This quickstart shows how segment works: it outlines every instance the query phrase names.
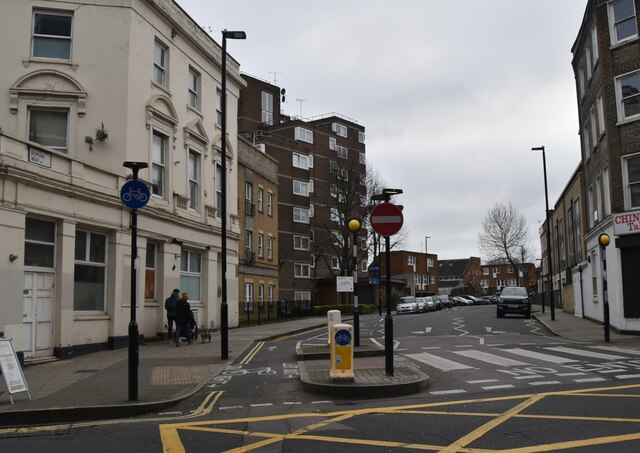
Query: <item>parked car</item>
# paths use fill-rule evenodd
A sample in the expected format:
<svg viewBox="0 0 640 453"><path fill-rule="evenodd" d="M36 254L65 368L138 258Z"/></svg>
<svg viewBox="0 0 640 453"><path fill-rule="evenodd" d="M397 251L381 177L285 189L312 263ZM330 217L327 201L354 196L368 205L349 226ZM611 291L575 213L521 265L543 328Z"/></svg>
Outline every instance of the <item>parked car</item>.
<svg viewBox="0 0 640 453"><path fill-rule="evenodd" d="M486 305L491 304L491 300L492 296L486 295L485 296L481 296L479 299L481 304Z"/></svg>
<svg viewBox="0 0 640 453"><path fill-rule="evenodd" d="M464 306L473 305L473 301L463 296L456 296L452 299L454 299L456 303L456 305Z"/></svg>
<svg viewBox="0 0 640 453"><path fill-rule="evenodd" d="M421 313L428 311L425 299L424 297L417 297L415 298L418 308L418 312L422 312Z"/></svg>
<svg viewBox="0 0 640 453"><path fill-rule="evenodd" d="M450 300L448 295L440 295L438 296L433 296L439 298L442 306L448 308L452 306L452 301Z"/></svg>
<svg viewBox="0 0 640 453"><path fill-rule="evenodd" d="M505 314L509 314L513 313L518 314L522 314L528 320L531 316L531 301L526 289L523 287L506 287L501 290L500 296L497 302L497 318L503 318Z"/></svg>
<svg viewBox="0 0 640 453"><path fill-rule="evenodd" d="M396 307L396 314L411 313L418 313L418 305L415 297L411 296L406 296L401 298Z"/></svg>
<svg viewBox="0 0 640 453"><path fill-rule="evenodd" d="M426 310L429 311L433 311L436 309L434 299L434 297L428 296L424 298L427 305Z"/></svg>

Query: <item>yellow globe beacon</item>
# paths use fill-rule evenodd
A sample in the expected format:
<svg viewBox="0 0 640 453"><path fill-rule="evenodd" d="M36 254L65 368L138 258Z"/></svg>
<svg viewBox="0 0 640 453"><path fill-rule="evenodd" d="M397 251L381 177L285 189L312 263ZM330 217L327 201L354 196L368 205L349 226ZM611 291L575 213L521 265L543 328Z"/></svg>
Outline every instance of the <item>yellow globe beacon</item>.
<svg viewBox="0 0 640 453"><path fill-rule="evenodd" d="M349 219L348 226L349 231L353 232L357 232L361 228L361 224L359 219L354 218L350 220Z"/></svg>
<svg viewBox="0 0 640 453"><path fill-rule="evenodd" d="M604 233L600 235L598 240L600 245L604 247L606 247L608 246L610 242L610 238L608 234Z"/></svg>

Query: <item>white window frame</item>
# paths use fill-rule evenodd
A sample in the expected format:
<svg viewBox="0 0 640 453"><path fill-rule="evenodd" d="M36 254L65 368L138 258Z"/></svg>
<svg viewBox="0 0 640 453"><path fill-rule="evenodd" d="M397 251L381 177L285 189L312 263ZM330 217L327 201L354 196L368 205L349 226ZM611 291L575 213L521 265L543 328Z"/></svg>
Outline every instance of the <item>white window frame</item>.
<svg viewBox="0 0 640 453"><path fill-rule="evenodd" d="M75 289L74 294L73 310L79 312L83 312L104 313L106 305L107 299L108 277L107 273L108 263L108 249L109 245L107 235L101 232L79 229L76 232L76 243L78 240L78 233L82 232L86 234L85 253L83 257L79 257L77 249L74 253L74 266L87 266L95 268L102 269L103 277L102 307L97 307L89 309L78 309L75 298L80 293ZM91 247L92 237L101 236L103 241L104 256L102 261L93 260L91 255L94 248ZM78 274L74 269L74 275ZM76 283L74 279L74 288Z"/></svg>
<svg viewBox="0 0 640 453"><path fill-rule="evenodd" d="M157 259L159 247L157 243L152 241L147 241L146 245L145 256L145 300L151 301L152 300L157 300ZM151 284L153 291L152 297L147 297L147 290L149 283ZM148 281L148 276L151 276L151 282Z"/></svg>
<svg viewBox="0 0 640 453"><path fill-rule="evenodd" d="M637 21L635 7L635 0L616 0L608 2L608 13L611 44L614 46L637 38L638 36ZM617 31L619 25L630 20L635 25L636 29L634 33L619 40ZM619 18L615 18L615 6L620 3L623 3L628 2L633 8L633 15Z"/></svg>
<svg viewBox="0 0 640 453"><path fill-rule="evenodd" d="M264 234L262 233L258 233L258 237L257 252L259 258L263 258L264 256Z"/></svg>
<svg viewBox="0 0 640 453"><path fill-rule="evenodd" d="M27 137L29 140L55 150L66 153L69 151L70 123L70 109L66 108L46 107L32 106L28 108L28 114ZM32 125L34 114L35 112L37 117L37 112L45 114L60 114L60 119L63 115L65 117L64 132L64 144L57 143L53 145L53 142L45 143L41 143L48 140L44 140L38 141L38 136L31 136ZM51 121L43 121L47 124L51 124ZM43 126L43 123L35 123L41 125L40 130ZM57 133L62 131L56 131Z"/></svg>
<svg viewBox="0 0 640 453"><path fill-rule="evenodd" d="M201 77L200 73L193 68L194 67L189 66L188 75L188 105L192 108L199 110L200 108L200 93Z"/></svg>
<svg viewBox="0 0 640 453"><path fill-rule="evenodd" d="M220 163L216 163L215 169L216 173L215 183L216 197L216 217L220 218L221 216L222 198L224 194L222 190L222 167Z"/></svg>
<svg viewBox="0 0 640 453"><path fill-rule="evenodd" d="M273 214L273 193L269 192L267 194L267 214L270 216L274 215Z"/></svg>
<svg viewBox="0 0 640 453"><path fill-rule="evenodd" d="M415 266L416 264L416 257L414 256L408 256L408 266Z"/></svg>
<svg viewBox="0 0 640 453"><path fill-rule="evenodd" d="M308 263L294 263L294 278L300 278L309 279L311 275L311 265Z"/></svg>
<svg viewBox="0 0 640 453"><path fill-rule="evenodd" d="M244 282L244 312L252 312L253 310L253 283Z"/></svg>
<svg viewBox="0 0 640 453"><path fill-rule="evenodd" d="M601 94L597 96L596 101L596 105L598 120L598 127L599 135L601 136L605 134L605 129L606 129L604 117L604 114L603 99Z"/></svg>
<svg viewBox="0 0 640 453"><path fill-rule="evenodd" d="M293 182L293 194L306 197L309 197L309 195L312 191L312 182L308 182L294 179Z"/></svg>
<svg viewBox="0 0 640 453"><path fill-rule="evenodd" d="M199 209L200 203L200 185L201 161L201 154L196 150L189 148L188 155L188 172L189 198L188 205L190 210L196 211Z"/></svg>
<svg viewBox="0 0 640 453"><path fill-rule="evenodd" d="M635 155L625 156L622 160L623 172L624 201L626 210L630 210L640 208L640 176L637 181L631 181L629 173L629 161L634 160L634 166L637 162L639 176L640 174L640 154L633 154ZM635 205L633 203L632 190L632 186L638 186L638 194L637 201Z"/></svg>
<svg viewBox="0 0 640 453"><path fill-rule="evenodd" d="M337 157L345 159L348 159L348 148L344 146L338 145L336 145L335 148L336 153Z"/></svg>
<svg viewBox="0 0 640 453"><path fill-rule="evenodd" d="M264 189L259 187L257 190L257 208L259 212L263 212L264 204Z"/></svg>
<svg viewBox="0 0 640 453"><path fill-rule="evenodd" d="M488 267L483 267L482 270L482 274L484 275L488 275L490 274L489 269Z"/></svg>
<svg viewBox="0 0 640 453"><path fill-rule="evenodd" d="M309 224L310 215L310 211L308 208L294 207L293 208L293 222L296 223L300 223Z"/></svg>
<svg viewBox="0 0 640 453"><path fill-rule="evenodd" d="M154 53L153 62L154 60L152 78L153 82L165 88L168 84L169 50L168 46L156 38L154 41Z"/></svg>
<svg viewBox="0 0 640 453"><path fill-rule="evenodd" d="M313 138L313 131L299 126L294 127L294 139L297 140L312 144L314 143Z"/></svg>
<svg viewBox="0 0 640 453"><path fill-rule="evenodd" d="M330 210L330 220L333 221L337 222L340 220L340 216L339 212L337 208L331 207Z"/></svg>
<svg viewBox="0 0 640 453"><path fill-rule="evenodd" d="M293 249L296 250L303 250L307 251L311 249L310 248L311 240L309 236L303 235L294 235L293 238Z"/></svg>
<svg viewBox="0 0 640 453"><path fill-rule="evenodd" d="M599 60L598 40L597 33L597 28L595 22L591 28L591 46L592 56L591 60L594 68L596 67Z"/></svg>
<svg viewBox="0 0 640 453"><path fill-rule="evenodd" d="M335 137L329 137L329 149L335 151L337 142Z"/></svg>
<svg viewBox="0 0 640 453"><path fill-rule="evenodd" d="M340 264L339 260L337 256L331 256L330 258L330 262L331 268L335 270L339 270L340 268Z"/></svg>
<svg viewBox="0 0 640 453"><path fill-rule="evenodd" d="M264 305L264 285L263 283L259 283L258 286L258 303L260 308L262 308Z"/></svg>
<svg viewBox="0 0 640 453"><path fill-rule="evenodd" d="M56 223L53 221L39 218L27 217L25 223L25 241L24 261L25 267L32 269L44 269L51 270L55 269L56 257L56 244L57 230ZM40 223L47 231L43 234L39 234L44 230L33 223ZM47 255L47 262L42 262L42 254ZM37 261L32 259L39 258ZM43 249L47 251L42 253Z"/></svg>
<svg viewBox="0 0 640 453"><path fill-rule="evenodd" d="M346 138L348 137L348 127L340 123L335 122L333 123L332 124L332 131L336 133L339 136Z"/></svg>
<svg viewBox="0 0 640 453"><path fill-rule="evenodd" d="M220 88L216 88L216 125L220 127L221 127L222 123L222 116L221 105L222 91Z"/></svg>
<svg viewBox="0 0 640 453"><path fill-rule="evenodd" d="M38 10L34 10L32 17L32 26L31 30L32 34L31 39L31 56L34 58L51 59L69 61L72 59L73 31L74 26L73 13L64 11ZM54 16L69 17L71 20L69 28L69 35L52 35L36 33L36 23L38 19L38 16ZM58 56L50 54L48 55L44 54L36 55L36 42L43 40L60 43L63 41L68 41L68 56Z"/></svg>
<svg viewBox="0 0 640 453"><path fill-rule="evenodd" d="M202 253L194 250L182 248L181 252L180 273L180 288L189 293L189 299L190 303L199 302L200 300L202 288ZM194 285L188 284L182 279L184 278L196 282L197 289ZM192 257L197 258L197 269L194 269L192 265Z"/></svg>
<svg viewBox="0 0 640 453"><path fill-rule="evenodd" d="M618 118L618 122L622 122L640 118L640 112L627 117L625 111L625 100L634 99L640 100L640 70L637 70L615 77L615 84ZM623 97L622 88L622 81L631 77L637 77L638 79L637 87L639 91L629 96Z"/></svg>
<svg viewBox="0 0 640 453"><path fill-rule="evenodd" d="M272 125L273 123L273 94L263 91L261 93L261 121L263 124Z"/></svg>
<svg viewBox="0 0 640 453"><path fill-rule="evenodd" d="M269 260L273 260L273 238L270 234L268 237L267 235L267 259Z"/></svg>
<svg viewBox="0 0 640 453"><path fill-rule="evenodd" d="M160 198L165 198L167 190L167 175L166 166L168 155L168 149L169 137L163 132L157 129L153 129L152 134L152 143L151 158L152 166L151 170L152 182L152 196L156 196ZM156 137L161 140L159 149L157 146Z"/></svg>
<svg viewBox="0 0 640 453"><path fill-rule="evenodd" d="M364 132L360 131L358 131L358 139L359 143L365 143L365 137L366 137Z"/></svg>

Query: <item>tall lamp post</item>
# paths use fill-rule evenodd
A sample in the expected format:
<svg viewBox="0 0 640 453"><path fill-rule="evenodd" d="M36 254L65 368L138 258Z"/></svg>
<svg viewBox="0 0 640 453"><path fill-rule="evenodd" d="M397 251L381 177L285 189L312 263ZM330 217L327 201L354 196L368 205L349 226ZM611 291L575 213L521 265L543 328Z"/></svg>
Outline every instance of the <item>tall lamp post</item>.
<svg viewBox="0 0 640 453"><path fill-rule="evenodd" d="M227 195L226 172L226 150L227 128L227 92L226 88L227 70L227 62L226 39L246 39L246 33L243 31L229 31L225 29L222 32L222 63L221 88L222 92L221 99L221 127L222 131L221 144L221 186L223 193L221 201L221 271L222 278L221 291L222 300L221 305L221 358L224 360L228 359L228 314L227 291L227 222Z"/></svg>
<svg viewBox="0 0 640 453"><path fill-rule="evenodd" d="M425 236L425 259L426 279L426 291L425 296L429 296L429 278L428 257L428 242L429 236Z"/></svg>
<svg viewBox="0 0 640 453"><path fill-rule="evenodd" d="M385 260L385 272L386 312L384 333L385 331L385 374L389 376L394 376L393 351L393 320L391 314L391 275L390 244L390 235L386 233L385 238L386 255ZM394 189L384 188L382 194L373 195L372 200L383 201L389 203L391 196L404 193L401 189Z"/></svg>
<svg viewBox="0 0 640 453"><path fill-rule="evenodd" d="M352 235L352 265L353 283L354 287L353 292L354 318L354 346L360 346L359 312L358 300L357 261L357 243L358 233L361 228L361 221L357 218L351 218L348 222L347 226Z"/></svg>
<svg viewBox="0 0 640 453"><path fill-rule="evenodd" d="M555 307L553 289L553 270L552 261L551 238L551 230L548 192L545 149L544 145L539 147L533 147L531 151L542 151L543 160L544 182L545 189L546 219L547 252L548 262L547 269L549 285L549 296L551 320L555 322Z"/></svg>

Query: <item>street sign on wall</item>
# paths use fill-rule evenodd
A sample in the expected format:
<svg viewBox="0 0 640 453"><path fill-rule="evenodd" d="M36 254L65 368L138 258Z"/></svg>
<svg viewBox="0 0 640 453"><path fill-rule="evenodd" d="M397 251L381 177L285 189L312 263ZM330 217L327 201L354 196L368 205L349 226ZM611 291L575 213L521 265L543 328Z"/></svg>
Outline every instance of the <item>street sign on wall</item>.
<svg viewBox="0 0 640 453"><path fill-rule="evenodd" d="M375 232L386 237L396 234L401 228L403 224L403 217L402 212L398 206L388 202L386 203L382 203L378 205L371 211L370 220L371 225Z"/></svg>

